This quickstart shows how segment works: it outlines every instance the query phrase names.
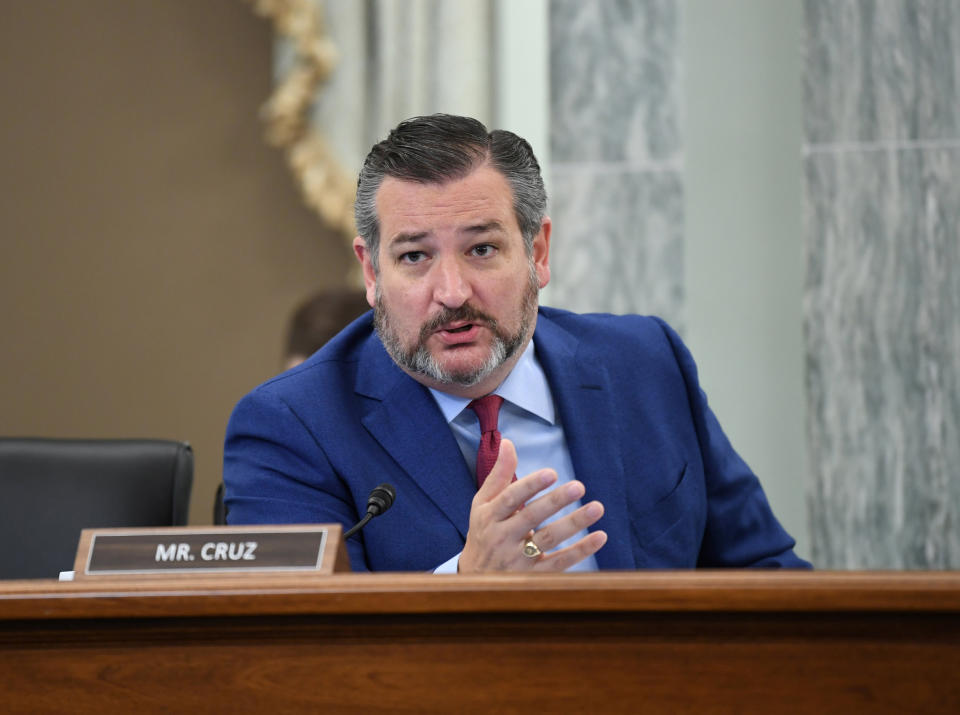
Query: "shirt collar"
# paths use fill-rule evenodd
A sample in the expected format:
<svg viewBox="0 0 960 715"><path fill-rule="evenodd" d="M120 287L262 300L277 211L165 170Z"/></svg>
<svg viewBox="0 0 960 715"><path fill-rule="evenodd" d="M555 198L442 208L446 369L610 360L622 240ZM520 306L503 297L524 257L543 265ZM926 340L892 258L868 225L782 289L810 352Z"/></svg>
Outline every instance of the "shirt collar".
<svg viewBox="0 0 960 715"><path fill-rule="evenodd" d="M517 363L502 383L492 392L513 404L537 416L551 424L555 424L556 413L546 376L535 355L534 343L531 339ZM458 397L428 387L448 423L453 421L470 403L472 399Z"/></svg>

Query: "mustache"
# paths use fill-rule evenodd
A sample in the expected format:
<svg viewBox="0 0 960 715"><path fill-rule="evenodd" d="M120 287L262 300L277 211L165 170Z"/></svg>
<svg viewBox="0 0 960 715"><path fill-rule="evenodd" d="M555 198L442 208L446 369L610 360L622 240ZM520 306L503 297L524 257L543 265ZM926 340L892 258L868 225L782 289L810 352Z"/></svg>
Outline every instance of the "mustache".
<svg viewBox="0 0 960 715"><path fill-rule="evenodd" d="M484 323L496 333L497 323L495 319L469 304L465 304L455 309L445 308L421 327L420 338L422 342L434 332L447 323L458 322Z"/></svg>

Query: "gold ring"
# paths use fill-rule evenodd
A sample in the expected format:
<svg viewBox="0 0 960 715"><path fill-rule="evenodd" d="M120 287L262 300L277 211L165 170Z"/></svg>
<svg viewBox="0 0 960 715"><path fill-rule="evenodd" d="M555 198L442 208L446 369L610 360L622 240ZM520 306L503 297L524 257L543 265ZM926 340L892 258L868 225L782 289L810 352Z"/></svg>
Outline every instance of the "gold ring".
<svg viewBox="0 0 960 715"><path fill-rule="evenodd" d="M524 556L531 559L535 559L542 555L543 552L531 538L527 538L524 542L522 549L522 552Z"/></svg>

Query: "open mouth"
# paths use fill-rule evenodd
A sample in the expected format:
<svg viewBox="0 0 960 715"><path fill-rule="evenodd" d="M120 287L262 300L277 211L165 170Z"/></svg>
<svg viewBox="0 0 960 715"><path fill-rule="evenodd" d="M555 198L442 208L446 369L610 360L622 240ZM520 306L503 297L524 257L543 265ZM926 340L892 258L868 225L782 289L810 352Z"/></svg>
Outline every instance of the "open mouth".
<svg viewBox="0 0 960 715"><path fill-rule="evenodd" d="M468 331L469 329L473 327L473 324L467 324L456 328L448 329L447 332L452 333L460 333Z"/></svg>

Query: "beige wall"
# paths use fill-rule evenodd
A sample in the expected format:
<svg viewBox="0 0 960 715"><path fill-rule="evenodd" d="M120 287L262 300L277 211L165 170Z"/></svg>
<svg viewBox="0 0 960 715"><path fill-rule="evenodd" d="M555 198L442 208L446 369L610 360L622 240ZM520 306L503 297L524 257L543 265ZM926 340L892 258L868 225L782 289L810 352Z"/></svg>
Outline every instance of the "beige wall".
<svg viewBox="0 0 960 715"><path fill-rule="evenodd" d="M223 430L232 406L244 392L278 370L284 324L294 303L316 287L343 283L352 259L345 241L326 232L300 201L280 154L264 144L256 110L270 91L271 29L240 0L86 0L79 2L34 0L0 5L0 158L0 406L0 436L159 437L189 440L195 448L196 471L191 523L210 523L213 491L220 480Z"/></svg>

